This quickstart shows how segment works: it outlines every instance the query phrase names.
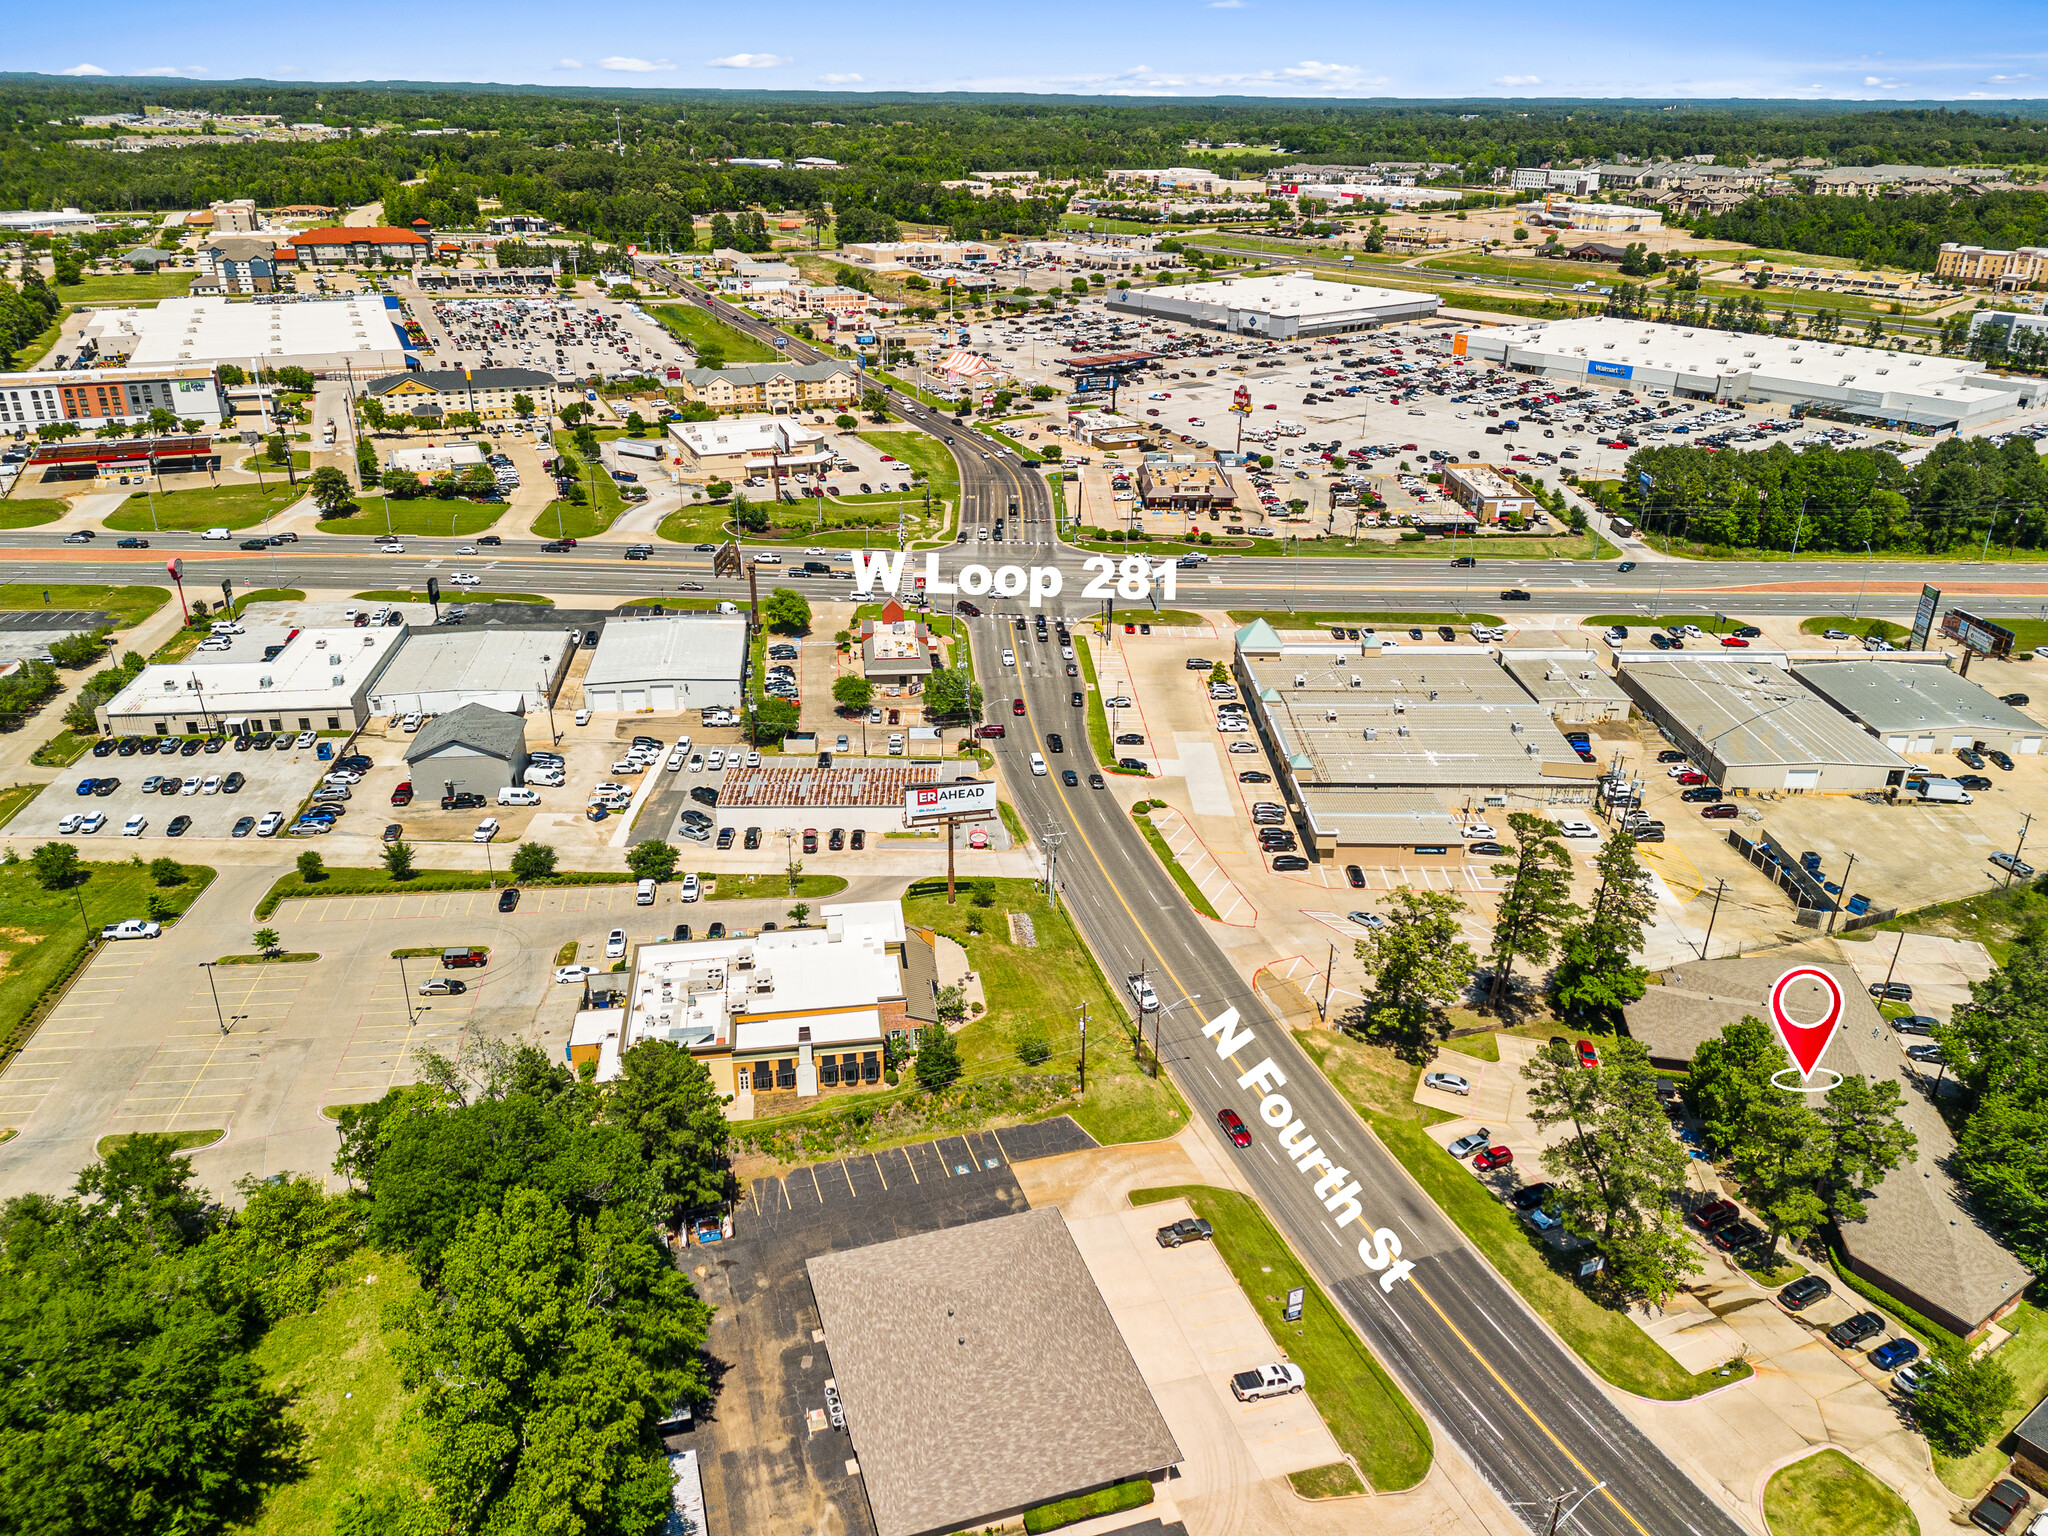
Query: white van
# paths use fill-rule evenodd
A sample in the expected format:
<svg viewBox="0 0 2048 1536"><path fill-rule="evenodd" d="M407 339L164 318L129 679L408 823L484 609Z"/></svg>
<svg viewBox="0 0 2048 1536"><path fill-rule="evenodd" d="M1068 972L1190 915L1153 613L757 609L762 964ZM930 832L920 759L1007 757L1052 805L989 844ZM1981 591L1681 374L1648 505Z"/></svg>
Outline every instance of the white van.
<svg viewBox="0 0 2048 1536"><path fill-rule="evenodd" d="M651 879L641 879L636 885L636 905L645 906L654 904L656 888L656 882Z"/></svg>
<svg viewBox="0 0 2048 1536"><path fill-rule="evenodd" d="M519 787L505 787L498 790L497 803L502 806L524 806L540 804L540 797L535 789Z"/></svg>

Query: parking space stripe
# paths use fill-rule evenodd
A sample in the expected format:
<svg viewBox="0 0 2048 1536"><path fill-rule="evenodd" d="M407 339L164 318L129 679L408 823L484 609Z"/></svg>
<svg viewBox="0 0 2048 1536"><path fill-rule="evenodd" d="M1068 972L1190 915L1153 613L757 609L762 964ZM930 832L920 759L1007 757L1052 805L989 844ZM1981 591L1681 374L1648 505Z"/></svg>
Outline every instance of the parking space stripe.
<svg viewBox="0 0 2048 1536"><path fill-rule="evenodd" d="M888 1190L886 1178L882 1171L879 1157L870 1153L870 1159L875 1171L884 1191Z"/></svg>

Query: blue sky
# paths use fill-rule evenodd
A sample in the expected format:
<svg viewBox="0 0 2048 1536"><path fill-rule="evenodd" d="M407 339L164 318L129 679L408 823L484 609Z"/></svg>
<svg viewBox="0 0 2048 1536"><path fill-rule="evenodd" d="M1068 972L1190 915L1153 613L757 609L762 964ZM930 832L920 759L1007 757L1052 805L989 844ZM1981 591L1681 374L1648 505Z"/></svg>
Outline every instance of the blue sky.
<svg viewBox="0 0 2048 1536"><path fill-rule="evenodd" d="M1038 91L1095 95L1764 97L1899 100L2048 98L2048 2L1992 0L1952 9L1888 0L1796 6L1737 0L1714 6L1665 7L1600 0L1565 9L1489 0L1398 6L1352 0L1130 0L1116 7L1066 0L949 9L925 3L740 5L710 8L567 7L530 0L366 0L346 7L286 6L252 26L247 11L113 0L80 13L61 6L24 7L9 26L11 69L203 78L460 80L555 84L793 89Z"/></svg>

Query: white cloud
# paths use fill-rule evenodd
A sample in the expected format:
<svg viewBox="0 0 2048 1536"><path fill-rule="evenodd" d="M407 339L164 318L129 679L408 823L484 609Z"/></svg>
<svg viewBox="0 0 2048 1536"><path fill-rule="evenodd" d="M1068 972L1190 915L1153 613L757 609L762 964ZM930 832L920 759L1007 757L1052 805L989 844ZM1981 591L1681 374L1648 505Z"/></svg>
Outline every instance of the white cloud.
<svg viewBox="0 0 2048 1536"><path fill-rule="evenodd" d="M604 70L618 72L660 72L673 70L675 66L667 60L650 61L629 57L614 56L600 59L599 67Z"/></svg>
<svg viewBox="0 0 2048 1536"><path fill-rule="evenodd" d="M2021 83L2033 79L2032 75L2024 73L1994 75L1987 78L1984 83L1994 85L2004 85Z"/></svg>
<svg viewBox="0 0 2048 1536"><path fill-rule="evenodd" d="M785 66L795 61L787 57L766 53L739 53L709 61L710 67L744 69L772 68Z"/></svg>
<svg viewBox="0 0 2048 1536"><path fill-rule="evenodd" d="M1247 0L1209 0L1205 8L1216 9L1238 9L1247 8Z"/></svg>
<svg viewBox="0 0 2048 1536"><path fill-rule="evenodd" d="M1866 87L1888 90L1895 90L1904 88L1906 82L1895 80L1888 80L1875 76L1865 76L1863 82Z"/></svg>
<svg viewBox="0 0 2048 1536"><path fill-rule="evenodd" d="M81 64L56 72L62 75L75 76L98 76L109 75L109 71L96 65L88 63Z"/></svg>
<svg viewBox="0 0 2048 1536"><path fill-rule="evenodd" d="M857 73L829 73L818 77L820 83L831 84L864 83L864 77Z"/></svg>
<svg viewBox="0 0 2048 1536"><path fill-rule="evenodd" d="M151 77L167 77L198 78L204 76L207 72L203 67L193 66L160 66L137 71L137 75Z"/></svg>
<svg viewBox="0 0 2048 1536"><path fill-rule="evenodd" d="M1531 86L1541 83L1540 77L1532 75L1511 75L1496 78L1493 83L1500 86L1513 87Z"/></svg>
<svg viewBox="0 0 2048 1536"><path fill-rule="evenodd" d="M582 61L569 58L564 58L558 61L557 68L568 70L580 70L585 67Z"/></svg>

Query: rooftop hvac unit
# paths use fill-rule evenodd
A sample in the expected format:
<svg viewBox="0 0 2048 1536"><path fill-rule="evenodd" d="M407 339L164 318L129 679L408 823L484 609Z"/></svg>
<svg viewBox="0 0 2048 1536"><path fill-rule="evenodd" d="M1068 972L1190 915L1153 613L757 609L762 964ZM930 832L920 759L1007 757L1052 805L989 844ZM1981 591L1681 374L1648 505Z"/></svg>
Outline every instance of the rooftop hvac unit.
<svg viewBox="0 0 2048 1536"><path fill-rule="evenodd" d="M1433 702L1437 700L1438 696L1438 690L1432 689L1429 693L1429 701Z"/></svg>
<svg viewBox="0 0 2048 1536"><path fill-rule="evenodd" d="M1511 732L1518 734L1522 732L1523 728L1523 722L1519 720L1512 720L1510 723Z"/></svg>
<svg viewBox="0 0 2048 1536"><path fill-rule="evenodd" d="M1349 686L1353 688L1358 688L1362 687L1363 681L1360 676L1354 674L1349 677Z"/></svg>
<svg viewBox="0 0 2048 1536"><path fill-rule="evenodd" d="M1325 715L1326 722L1334 723L1337 719L1337 712L1333 709L1328 709Z"/></svg>
<svg viewBox="0 0 2048 1536"><path fill-rule="evenodd" d="M178 683L176 679L166 679L163 684L163 687L166 692L173 692L177 691Z"/></svg>
<svg viewBox="0 0 2048 1536"><path fill-rule="evenodd" d="M1299 689L1307 687L1307 678L1305 674L1296 674L1294 680L1294 686Z"/></svg>
<svg viewBox="0 0 2048 1536"><path fill-rule="evenodd" d="M1377 742L1378 736L1376 728L1365 728L1363 735L1365 741L1370 742Z"/></svg>
<svg viewBox="0 0 2048 1536"><path fill-rule="evenodd" d="M332 686L339 687L345 686L345 675L337 673L332 676L331 681Z"/></svg>
<svg viewBox="0 0 2048 1536"><path fill-rule="evenodd" d="M325 648L328 642L325 638L320 638L315 640L315 648Z"/></svg>
<svg viewBox="0 0 2048 1536"><path fill-rule="evenodd" d="M1405 712L1405 700L1397 699L1393 701L1393 710L1397 715Z"/></svg>
<svg viewBox="0 0 2048 1536"><path fill-rule="evenodd" d="M259 688L267 689L273 686L273 678L269 675L259 676L258 683Z"/></svg>
<svg viewBox="0 0 2048 1536"><path fill-rule="evenodd" d="M1404 724L1397 728L1397 733L1400 738L1408 738L1411 734L1410 728Z"/></svg>

